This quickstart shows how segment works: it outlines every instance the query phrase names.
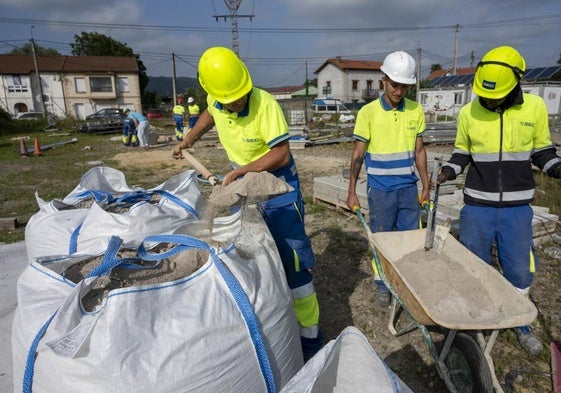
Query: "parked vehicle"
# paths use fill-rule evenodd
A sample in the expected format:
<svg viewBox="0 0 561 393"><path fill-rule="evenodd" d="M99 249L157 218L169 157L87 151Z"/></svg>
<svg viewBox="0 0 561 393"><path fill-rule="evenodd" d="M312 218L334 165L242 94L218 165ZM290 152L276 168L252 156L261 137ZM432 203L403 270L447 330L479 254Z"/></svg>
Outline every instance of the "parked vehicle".
<svg viewBox="0 0 561 393"><path fill-rule="evenodd" d="M77 126L81 132L102 133L122 132L124 121L127 117L121 108L104 108L90 115L86 116L86 122L82 123Z"/></svg>
<svg viewBox="0 0 561 393"><path fill-rule="evenodd" d="M162 110L154 108L147 110L147 112L146 117L149 119L159 119L163 118L163 114Z"/></svg>
<svg viewBox="0 0 561 393"><path fill-rule="evenodd" d="M316 113L323 114L350 114L351 110L346 107L339 99L329 98L315 98L312 104L312 111Z"/></svg>
<svg viewBox="0 0 561 393"><path fill-rule="evenodd" d="M121 122L127 117L124 113L122 109L116 108L105 108L98 111L93 114L86 116L86 121L94 121L115 122Z"/></svg>
<svg viewBox="0 0 561 393"><path fill-rule="evenodd" d="M43 119L43 113L41 112L21 112L16 115L16 119L19 120L39 120Z"/></svg>

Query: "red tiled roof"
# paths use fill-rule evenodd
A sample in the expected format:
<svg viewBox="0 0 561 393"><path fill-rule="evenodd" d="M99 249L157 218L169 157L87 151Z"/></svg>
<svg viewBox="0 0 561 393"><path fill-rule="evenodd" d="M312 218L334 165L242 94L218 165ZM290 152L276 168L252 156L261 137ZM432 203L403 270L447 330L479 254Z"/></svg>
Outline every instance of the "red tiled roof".
<svg viewBox="0 0 561 393"><path fill-rule="evenodd" d="M432 72L426 79L431 80L439 77L444 76L449 72L451 76L452 69L440 69L442 70L437 70ZM456 73L456 75L462 75L475 74L476 68L472 67L468 67L470 68L457 68Z"/></svg>
<svg viewBox="0 0 561 393"><path fill-rule="evenodd" d="M330 58L319 67L314 73L316 74L320 72L327 64L332 64L336 67L342 70L366 70L379 71L381 66L382 66L383 62L379 61L355 60L349 59L345 59L338 57L336 58Z"/></svg>
<svg viewBox="0 0 561 393"><path fill-rule="evenodd" d="M298 85L300 86L292 86L276 87L264 89L268 92L272 94L292 93L299 90L304 88L306 86L302 85Z"/></svg>
<svg viewBox="0 0 561 393"><path fill-rule="evenodd" d="M138 66L135 57L105 56L38 56L37 61L40 72L59 72L63 73L84 72L138 72ZM0 55L0 74L29 74L35 71L33 57L29 55Z"/></svg>

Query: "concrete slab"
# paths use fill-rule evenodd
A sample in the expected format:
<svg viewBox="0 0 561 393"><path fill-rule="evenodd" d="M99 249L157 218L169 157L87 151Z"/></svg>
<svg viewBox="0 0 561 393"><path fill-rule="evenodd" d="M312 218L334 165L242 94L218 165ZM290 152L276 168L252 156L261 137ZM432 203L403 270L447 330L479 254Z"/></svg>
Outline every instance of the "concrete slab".
<svg viewBox="0 0 561 393"><path fill-rule="evenodd" d="M12 360L11 337L13 315L17 305L17 301L16 286L17 280L27 265L28 261L24 242L10 244L4 244L0 245L0 299L2 299L0 305L0 392L13 392L12 367Z"/></svg>

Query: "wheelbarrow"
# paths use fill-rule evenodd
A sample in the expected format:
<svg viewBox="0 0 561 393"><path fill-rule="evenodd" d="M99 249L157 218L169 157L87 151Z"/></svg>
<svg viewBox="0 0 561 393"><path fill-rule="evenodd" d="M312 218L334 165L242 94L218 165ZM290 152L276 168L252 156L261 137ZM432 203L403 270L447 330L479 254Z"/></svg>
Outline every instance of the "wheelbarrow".
<svg viewBox="0 0 561 393"><path fill-rule="evenodd" d="M537 317L537 309L531 301L517 291L499 272L472 253L454 238L445 226L435 225L435 249L425 250L425 229L397 232L371 232L359 208L355 208L355 212L367 233L379 275L393 296L388 325L389 330L395 337L417 328L421 331L439 374L449 391L453 393L475 392L482 393L503 392L495 374L491 352L500 330L529 324ZM437 326L445 330L445 339L439 351L433 341L429 330L429 326ZM398 331L396 324L402 309L412 322ZM491 332L487 338L481 331Z"/></svg>

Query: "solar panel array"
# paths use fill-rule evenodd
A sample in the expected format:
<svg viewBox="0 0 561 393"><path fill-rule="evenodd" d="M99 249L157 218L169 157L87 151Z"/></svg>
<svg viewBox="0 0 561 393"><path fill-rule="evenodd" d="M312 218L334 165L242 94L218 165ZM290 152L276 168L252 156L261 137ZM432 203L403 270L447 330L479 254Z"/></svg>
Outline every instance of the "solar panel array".
<svg viewBox="0 0 561 393"><path fill-rule="evenodd" d="M465 74L463 75L442 76L434 79L428 82L429 87L442 86L454 86L464 84L472 84L474 78L474 74ZM527 69L522 79L527 81L532 80L545 80L549 79L558 72L561 71L561 65L557 65L559 66L542 67Z"/></svg>

